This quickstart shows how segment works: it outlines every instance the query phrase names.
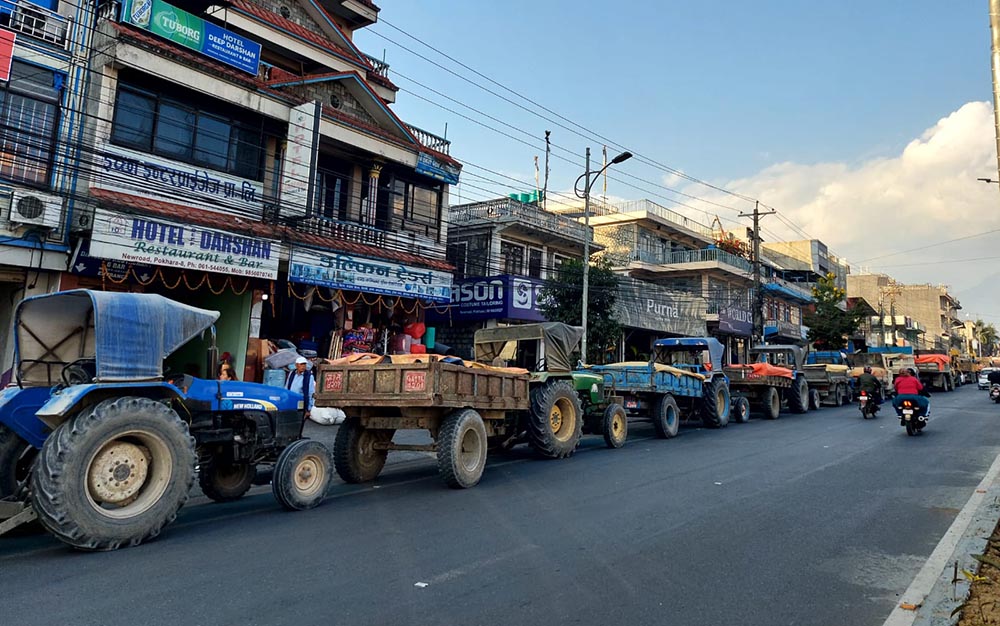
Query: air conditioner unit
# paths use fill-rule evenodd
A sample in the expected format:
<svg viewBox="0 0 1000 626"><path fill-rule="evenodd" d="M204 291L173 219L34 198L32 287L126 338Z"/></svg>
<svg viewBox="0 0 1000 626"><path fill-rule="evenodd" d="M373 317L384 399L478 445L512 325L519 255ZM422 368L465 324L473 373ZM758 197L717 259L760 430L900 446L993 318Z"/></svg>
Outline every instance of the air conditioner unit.
<svg viewBox="0 0 1000 626"><path fill-rule="evenodd" d="M29 190L15 190L10 209L9 221L13 224L28 225L56 229L61 226L62 210L62 198Z"/></svg>

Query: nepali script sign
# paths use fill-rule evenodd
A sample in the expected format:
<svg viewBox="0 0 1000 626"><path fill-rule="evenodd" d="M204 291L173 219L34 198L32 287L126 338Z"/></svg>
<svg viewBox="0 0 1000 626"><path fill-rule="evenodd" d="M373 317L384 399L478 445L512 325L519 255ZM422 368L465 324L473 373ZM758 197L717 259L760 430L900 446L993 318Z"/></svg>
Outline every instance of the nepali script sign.
<svg viewBox="0 0 1000 626"><path fill-rule="evenodd" d="M289 281L338 289L345 289L363 292L422 299L437 302L449 302L451 295L451 274L387 261L356 257L348 255L303 248L293 248L289 264Z"/></svg>
<svg viewBox="0 0 1000 626"><path fill-rule="evenodd" d="M108 144L99 145L91 186L179 204L219 211L229 211L257 219L261 218L263 207L263 188L260 182L240 178Z"/></svg>
<svg viewBox="0 0 1000 626"><path fill-rule="evenodd" d="M254 237L249 237L177 222L142 216L120 214L102 209L96 209L90 252L93 257L159 266L164 266L273 280L277 278L281 247L280 242Z"/></svg>

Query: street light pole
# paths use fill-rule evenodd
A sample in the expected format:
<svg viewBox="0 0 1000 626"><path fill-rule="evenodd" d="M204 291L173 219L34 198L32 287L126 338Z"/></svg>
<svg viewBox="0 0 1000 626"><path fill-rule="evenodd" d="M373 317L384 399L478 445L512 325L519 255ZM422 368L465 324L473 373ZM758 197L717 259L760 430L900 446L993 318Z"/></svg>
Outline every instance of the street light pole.
<svg viewBox="0 0 1000 626"><path fill-rule="evenodd" d="M590 168L590 148L586 147L585 172L576 181L574 185L574 191L576 195L584 200L584 212L585 236L583 258L583 286L582 295L583 299L581 321L583 332L581 343L581 358L585 363L587 359L587 342L589 291L590 242L591 236L589 219L590 215L590 192L594 183L611 165L619 164L634 156L629 152L622 152L614 158L592 176ZM580 187L581 180L585 181L581 191Z"/></svg>
<svg viewBox="0 0 1000 626"><path fill-rule="evenodd" d="M584 192L584 212L585 234L583 261L582 320L583 335L581 342L581 358L583 362L587 363L587 346L589 289L590 245L591 234L589 221L590 215L590 150L589 145L586 149L585 166L585 171L584 175L587 182Z"/></svg>

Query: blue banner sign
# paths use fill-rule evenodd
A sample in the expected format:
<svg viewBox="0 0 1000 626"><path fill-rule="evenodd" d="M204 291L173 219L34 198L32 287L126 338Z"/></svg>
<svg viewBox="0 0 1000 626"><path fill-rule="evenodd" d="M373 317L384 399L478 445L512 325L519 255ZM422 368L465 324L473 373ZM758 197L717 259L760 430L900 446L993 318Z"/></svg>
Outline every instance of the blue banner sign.
<svg viewBox="0 0 1000 626"><path fill-rule="evenodd" d="M421 152L418 156L416 167L417 172L449 184L458 184L460 175L460 168L451 164L443 163L431 155Z"/></svg>
<svg viewBox="0 0 1000 626"><path fill-rule="evenodd" d="M509 275L469 278L452 285L450 304L448 309L428 309L426 314L429 321L441 321L450 319L456 321L468 321L492 319L500 319L526 321L547 321L538 309L539 300L544 283L538 279Z"/></svg>
<svg viewBox="0 0 1000 626"><path fill-rule="evenodd" d="M384 260L378 260L303 248L293 248L289 264L288 281L332 288L421 299L436 302L448 302L451 294L451 274L428 269L409 266Z"/></svg>
<svg viewBox="0 0 1000 626"><path fill-rule="evenodd" d="M728 307L723 307L719 309L719 332L729 334L748 337L752 335L753 329L753 322L752 313L749 309L733 306Z"/></svg>

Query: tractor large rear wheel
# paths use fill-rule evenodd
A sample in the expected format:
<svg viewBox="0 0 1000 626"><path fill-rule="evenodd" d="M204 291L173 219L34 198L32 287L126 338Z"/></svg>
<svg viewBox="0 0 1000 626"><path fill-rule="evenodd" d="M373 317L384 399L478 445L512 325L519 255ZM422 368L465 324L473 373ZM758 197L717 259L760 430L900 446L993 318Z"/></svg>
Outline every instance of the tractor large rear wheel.
<svg viewBox="0 0 1000 626"><path fill-rule="evenodd" d="M730 419L731 401L729 388L723 377L718 377L704 384L703 393L702 420L707 427L718 428L727 426Z"/></svg>
<svg viewBox="0 0 1000 626"><path fill-rule="evenodd" d="M538 453L547 458L564 458L572 455L582 435L583 411L579 397L572 385L565 381L551 381L531 390L531 410L528 422L529 441Z"/></svg>
<svg viewBox="0 0 1000 626"><path fill-rule="evenodd" d="M37 455L37 451L27 442L4 424L0 424L0 500L16 493L29 477L32 464Z"/></svg>
<svg viewBox="0 0 1000 626"><path fill-rule="evenodd" d="M174 520L178 511L187 500L194 478L195 460L194 443L187 426L171 408L162 402L140 397L123 397L104 401L89 408L57 428L44 444L32 478L32 504L42 525L57 538L75 548L92 551L116 549L124 545L136 545L159 534L162 528Z"/></svg>

